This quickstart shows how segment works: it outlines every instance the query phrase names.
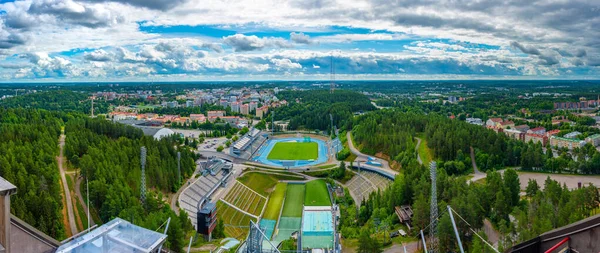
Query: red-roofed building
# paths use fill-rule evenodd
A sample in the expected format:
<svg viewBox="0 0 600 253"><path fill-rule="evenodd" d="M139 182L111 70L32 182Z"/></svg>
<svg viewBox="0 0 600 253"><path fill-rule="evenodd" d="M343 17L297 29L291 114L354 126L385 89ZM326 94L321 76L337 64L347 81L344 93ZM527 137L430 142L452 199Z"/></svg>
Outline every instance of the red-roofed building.
<svg viewBox="0 0 600 253"><path fill-rule="evenodd" d="M489 127L496 127L497 124L503 121L501 118L491 118L486 121L486 126Z"/></svg>
<svg viewBox="0 0 600 253"><path fill-rule="evenodd" d="M530 134L535 134L544 135L546 133L546 129L543 127L538 127L531 129L526 132Z"/></svg>
<svg viewBox="0 0 600 253"><path fill-rule="evenodd" d="M498 122L498 127L502 128L503 129L514 128L515 126L514 122L512 121L504 121L499 123Z"/></svg>
<svg viewBox="0 0 600 253"><path fill-rule="evenodd" d="M529 134L525 134L525 138L524 140L527 144L530 140L531 141L534 143L542 143L543 147L544 145L545 147L548 142L548 137L540 134L533 134L527 133Z"/></svg>
<svg viewBox="0 0 600 253"><path fill-rule="evenodd" d="M548 138L552 136L556 135L561 131L557 129L558 130L554 130L548 131L547 130L546 135Z"/></svg>

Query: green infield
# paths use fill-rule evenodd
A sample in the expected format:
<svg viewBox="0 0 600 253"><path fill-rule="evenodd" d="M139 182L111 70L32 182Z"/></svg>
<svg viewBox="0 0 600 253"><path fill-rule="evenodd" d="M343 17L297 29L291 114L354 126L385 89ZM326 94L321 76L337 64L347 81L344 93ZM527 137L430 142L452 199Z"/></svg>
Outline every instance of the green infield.
<svg viewBox="0 0 600 253"><path fill-rule="evenodd" d="M302 177L291 174L289 176L265 174L260 172L249 172L241 176L237 180L260 194L264 196L268 196L272 191L274 187L278 182L280 180L302 180Z"/></svg>
<svg viewBox="0 0 600 253"><path fill-rule="evenodd" d="M263 218L272 220L276 220L279 218L279 214L282 206L287 187L287 183L278 183L275 187L275 189L271 195L270 196L267 206L267 208L263 216Z"/></svg>
<svg viewBox="0 0 600 253"><path fill-rule="evenodd" d="M282 216L289 217L300 217L302 216L304 196L305 192L305 184L288 184L286 192L285 201L283 209Z"/></svg>
<svg viewBox="0 0 600 253"><path fill-rule="evenodd" d="M314 160L318 158L318 144L315 142L277 142L274 146L266 159L279 160Z"/></svg>
<svg viewBox="0 0 600 253"><path fill-rule="evenodd" d="M304 202L306 206L331 206L331 202L329 196L329 195L325 181L321 180L314 180L306 183L306 192Z"/></svg>

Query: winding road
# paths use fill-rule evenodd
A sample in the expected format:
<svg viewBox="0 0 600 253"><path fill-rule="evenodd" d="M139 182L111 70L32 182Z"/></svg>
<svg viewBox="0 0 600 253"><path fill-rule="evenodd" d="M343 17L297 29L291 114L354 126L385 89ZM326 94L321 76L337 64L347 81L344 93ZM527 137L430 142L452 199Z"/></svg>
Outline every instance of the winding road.
<svg viewBox="0 0 600 253"><path fill-rule="evenodd" d="M73 204L70 190L69 190L66 178L64 166L64 154L65 136L64 129L60 136L59 141L59 155L57 159L61 179L63 187L63 190L66 202L70 230L73 236L78 233L77 225L75 219L73 208Z"/></svg>
<svg viewBox="0 0 600 253"><path fill-rule="evenodd" d="M398 172L391 169L389 165L388 161L380 158L378 158L378 161L381 162L382 166L381 167L377 166L370 165L365 163L361 163L361 168L365 168L377 171L381 171L383 173L394 175L394 176L398 174ZM347 131L347 139L349 148L351 152L357 156L358 157L355 159L355 163L358 159L358 161L364 161L368 160L369 155L361 153L358 149L354 146L351 134L351 131Z"/></svg>
<svg viewBox="0 0 600 253"><path fill-rule="evenodd" d="M417 161L422 165L423 163L421 158L418 152L418 149L421 143L421 139L417 137L413 137L417 140L417 143L415 147L415 151L417 155Z"/></svg>

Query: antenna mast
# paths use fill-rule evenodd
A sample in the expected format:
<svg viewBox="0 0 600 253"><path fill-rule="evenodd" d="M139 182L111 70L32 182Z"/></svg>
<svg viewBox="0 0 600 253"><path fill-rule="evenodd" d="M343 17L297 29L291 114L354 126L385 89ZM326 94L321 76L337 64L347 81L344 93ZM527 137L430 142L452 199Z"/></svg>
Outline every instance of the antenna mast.
<svg viewBox="0 0 600 253"><path fill-rule="evenodd" d="M330 57L330 93L333 93L335 88L335 69L334 64L333 53Z"/></svg>
<svg viewBox="0 0 600 253"><path fill-rule="evenodd" d="M180 185L181 183L181 169L180 164L181 156L181 152L177 152L178 169L178 178Z"/></svg>
<svg viewBox="0 0 600 253"><path fill-rule="evenodd" d="M437 253L437 242L435 237L437 234L438 212L437 195L437 190L436 183L437 173L436 171L437 165L435 161L430 162L431 186L431 190L430 223L430 243L429 252Z"/></svg>
<svg viewBox="0 0 600 253"><path fill-rule="evenodd" d="M94 115L94 102L95 96L92 96L91 99L91 116L93 119Z"/></svg>
<svg viewBox="0 0 600 253"><path fill-rule="evenodd" d="M145 173L146 157L147 151L145 146L142 146L141 149L141 190L140 188L141 194L141 199L142 203L145 203L146 197L146 180Z"/></svg>

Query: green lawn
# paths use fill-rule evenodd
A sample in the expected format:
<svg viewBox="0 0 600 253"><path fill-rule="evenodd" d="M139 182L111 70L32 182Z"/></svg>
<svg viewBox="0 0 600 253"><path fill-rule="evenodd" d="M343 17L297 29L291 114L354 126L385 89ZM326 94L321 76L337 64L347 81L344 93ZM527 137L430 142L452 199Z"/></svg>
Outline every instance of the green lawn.
<svg viewBox="0 0 600 253"><path fill-rule="evenodd" d="M264 196L268 196L280 179L281 180L302 180L302 178L298 176L271 175L258 172L250 172L245 174L237 179L239 181L253 190Z"/></svg>
<svg viewBox="0 0 600 253"><path fill-rule="evenodd" d="M321 180L314 180L306 183L306 192L304 201L305 205L310 206L331 206L331 202L329 196L329 195L325 181Z"/></svg>
<svg viewBox="0 0 600 253"><path fill-rule="evenodd" d="M270 196L267 206L267 208L264 214L263 218L274 220L276 220L279 218L279 214L282 206L287 187L287 183L278 183L275 187L274 191Z"/></svg>
<svg viewBox="0 0 600 253"><path fill-rule="evenodd" d="M289 217L301 217L302 215L303 204L305 192L305 184L288 184L286 192L285 201L283 209L282 216Z"/></svg>
<svg viewBox="0 0 600 253"><path fill-rule="evenodd" d="M267 158L275 160L313 160L318 158L318 144L315 142L277 142L274 146Z"/></svg>

